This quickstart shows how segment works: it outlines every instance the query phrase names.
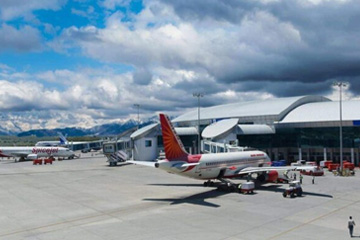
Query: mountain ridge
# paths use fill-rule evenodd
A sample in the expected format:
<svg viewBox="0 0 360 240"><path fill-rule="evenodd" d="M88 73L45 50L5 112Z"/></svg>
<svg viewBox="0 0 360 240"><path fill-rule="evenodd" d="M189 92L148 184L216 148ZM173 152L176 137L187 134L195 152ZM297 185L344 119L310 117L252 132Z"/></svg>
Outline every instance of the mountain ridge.
<svg viewBox="0 0 360 240"><path fill-rule="evenodd" d="M32 136L41 137L47 137L58 136L58 132L60 132L64 135L67 135L72 137L89 136L102 136L117 135L125 131L135 127L139 124L135 119L131 119L123 123L119 122L108 123L100 125L95 126L90 128L70 127L66 128L44 129L35 129L18 133L6 134L8 133L2 134L4 132L0 130L0 135L12 135L20 137ZM145 121L139 123L140 128L149 124L157 122L154 118L150 118Z"/></svg>

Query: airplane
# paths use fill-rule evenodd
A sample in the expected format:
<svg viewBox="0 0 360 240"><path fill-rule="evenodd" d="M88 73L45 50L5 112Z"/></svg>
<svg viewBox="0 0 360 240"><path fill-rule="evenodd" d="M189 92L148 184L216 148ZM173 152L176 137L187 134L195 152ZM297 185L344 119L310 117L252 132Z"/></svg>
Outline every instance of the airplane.
<svg viewBox="0 0 360 240"><path fill-rule="evenodd" d="M40 141L35 144L35 146L47 146L45 147L54 146L52 147L59 146L64 146L68 144L68 142L66 138L67 137L62 134L63 133L57 132L59 136L59 141Z"/></svg>
<svg viewBox="0 0 360 240"><path fill-rule="evenodd" d="M252 151L235 152L200 154L190 154L186 151L171 122L166 114L159 114L162 132L165 155L166 159L153 162L128 161L128 162L141 165L152 166L159 169L182 176L202 180L206 180L203 186L211 186L215 183L211 180L218 180L230 187L234 188L236 185L228 179L246 176L251 177L251 174L258 174L256 179L262 182L273 182L277 181L279 175L279 171L297 171L305 169L307 166L275 167L270 167L271 163L270 159L266 153L258 150Z"/></svg>
<svg viewBox="0 0 360 240"><path fill-rule="evenodd" d="M80 150L84 153L89 152L92 150L90 149L99 150L101 149L100 141L86 142L71 142L66 139L66 137L67 135L64 136L61 132L57 132L59 136L59 141L40 141L35 144L35 146L45 146L49 147L50 146L54 147L57 146L68 147L75 151L76 150ZM96 144L95 148L94 146L90 147L90 143L91 144L93 145Z"/></svg>
<svg viewBox="0 0 360 240"><path fill-rule="evenodd" d="M28 159L35 159L41 157L61 157L72 158L75 156L74 152L68 149L69 148L59 147L39 147L33 146L35 147L0 147L0 157L19 157L20 161Z"/></svg>

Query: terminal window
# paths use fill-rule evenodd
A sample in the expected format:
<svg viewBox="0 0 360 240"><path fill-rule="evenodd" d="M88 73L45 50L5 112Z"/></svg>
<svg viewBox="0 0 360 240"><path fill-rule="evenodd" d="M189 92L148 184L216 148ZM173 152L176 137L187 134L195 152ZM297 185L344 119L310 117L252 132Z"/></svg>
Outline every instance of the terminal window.
<svg viewBox="0 0 360 240"><path fill-rule="evenodd" d="M151 147L152 145L152 141L150 140L145 140L145 147Z"/></svg>

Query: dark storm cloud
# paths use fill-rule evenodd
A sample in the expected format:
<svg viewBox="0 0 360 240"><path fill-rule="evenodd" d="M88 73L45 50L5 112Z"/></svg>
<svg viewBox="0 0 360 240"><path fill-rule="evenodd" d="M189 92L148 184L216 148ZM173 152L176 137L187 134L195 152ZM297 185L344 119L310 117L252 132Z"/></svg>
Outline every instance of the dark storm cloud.
<svg viewBox="0 0 360 240"><path fill-rule="evenodd" d="M133 79L134 83L138 84L139 85L147 85L151 82L152 78L152 75L150 71L146 69L141 68L136 70L135 71L133 74Z"/></svg>
<svg viewBox="0 0 360 240"><path fill-rule="evenodd" d="M179 90L188 91L190 96L193 92L197 92L207 94L212 94L220 92L226 90L226 86L220 84L213 80L209 79L198 79L190 81L188 80L184 80L179 82L174 85L174 88Z"/></svg>
<svg viewBox="0 0 360 240"><path fill-rule="evenodd" d="M207 18L211 18L215 19L219 21L227 21L235 23L241 21L242 19L248 11L259 5L259 4L254 1L223 0L199 0L195 1L191 0L184 0L180 1L176 0L160 0L164 3L173 6L174 10L178 16L186 20L203 20Z"/></svg>
<svg viewBox="0 0 360 240"><path fill-rule="evenodd" d="M30 51L39 50L41 46L41 39L40 34L38 30L30 26L25 26L18 29L6 24L2 24L0 28L0 50L7 50L12 49L21 52L25 52Z"/></svg>
<svg viewBox="0 0 360 240"><path fill-rule="evenodd" d="M360 39L360 5L357 0L347 1L325 1L315 4L303 0L293 1L277 1L265 3L260 1L185 1L165 0L161 1L172 6L176 14L184 20L196 24L200 21L208 19L219 21L225 21L238 26L239 32L244 31L246 21L252 21L253 29L258 26L258 30L245 35L240 34L233 46L245 44L252 54L255 50L257 55L252 55L245 51L233 55L233 63L224 63L220 68L205 66L208 72L220 82L229 83L237 83L245 81L264 82L288 82L287 86L298 86L297 92L320 94L331 79L347 78L349 82L355 83L357 78L360 74ZM299 33L299 43L286 39L287 33L280 31L287 26L280 23L287 24ZM265 19L252 19L259 12L267 13L279 22L272 22ZM276 91L277 83L270 88L268 83L269 92L278 96L288 95L289 91ZM352 91L360 93L359 84L352 84ZM314 88L314 82L326 82L323 86Z"/></svg>
<svg viewBox="0 0 360 240"><path fill-rule="evenodd" d="M331 90L332 82L331 80L323 82L308 83L298 82L280 82L258 81L250 81L244 82L236 87L236 91L245 92L251 91L254 92L266 92L271 93L276 96L281 97L301 96L306 95L327 95Z"/></svg>

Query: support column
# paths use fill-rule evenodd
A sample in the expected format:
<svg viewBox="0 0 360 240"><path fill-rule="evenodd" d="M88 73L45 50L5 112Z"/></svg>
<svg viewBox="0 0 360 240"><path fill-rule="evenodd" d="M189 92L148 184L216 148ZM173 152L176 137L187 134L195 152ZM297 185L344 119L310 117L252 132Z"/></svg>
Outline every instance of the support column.
<svg viewBox="0 0 360 240"><path fill-rule="evenodd" d="M334 162L336 161L334 161L333 152L333 148L331 148L330 155L331 161Z"/></svg>
<svg viewBox="0 0 360 240"><path fill-rule="evenodd" d="M284 157L283 155L284 158L283 159L287 161L287 164L290 164L288 150L288 148L284 148Z"/></svg>
<svg viewBox="0 0 360 240"><path fill-rule="evenodd" d="M298 148L298 154L299 152L298 157L299 155L299 160L302 160L302 149L300 148Z"/></svg>
<svg viewBox="0 0 360 240"><path fill-rule="evenodd" d="M354 154L354 148L351 148L351 163L355 164L353 163L355 162L354 159L355 161Z"/></svg>
<svg viewBox="0 0 360 240"><path fill-rule="evenodd" d="M326 161L327 159L327 150L328 149L324 148L324 159L322 160Z"/></svg>
<svg viewBox="0 0 360 240"><path fill-rule="evenodd" d="M308 148L307 151L307 157L306 161L310 161L310 148Z"/></svg>
<svg viewBox="0 0 360 240"><path fill-rule="evenodd" d="M274 155L275 161L278 161L279 159L279 155L278 157L279 151L279 149L277 148L275 148L275 157Z"/></svg>

